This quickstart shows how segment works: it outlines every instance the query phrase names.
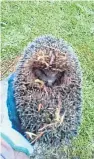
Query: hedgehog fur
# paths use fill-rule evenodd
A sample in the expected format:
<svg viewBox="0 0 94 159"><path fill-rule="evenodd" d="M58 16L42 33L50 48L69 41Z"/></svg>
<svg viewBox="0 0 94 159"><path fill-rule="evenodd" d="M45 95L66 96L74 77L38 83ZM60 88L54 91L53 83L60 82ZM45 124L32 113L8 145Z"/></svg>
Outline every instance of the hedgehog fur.
<svg viewBox="0 0 94 159"><path fill-rule="evenodd" d="M38 147L36 149L41 146L45 147L45 145L56 147L60 145L69 141L73 137L77 135L78 129L80 123L81 115L81 99L82 101L81 92L81 80L82 78L80 65L78 59L71 46L68 45L65 41L61 39L57 39L52 36L41 36L31 43L29 45L26 49L22 58L18 65L16 72L16 76L14 84L16 106L21 122L22 129L26 132L30 132L36 136L32 135L32 139L26 136L32 144L37 145L38 143ZM35 70L46 70L46 72L50 70L59 74L58 80L56 79L54 83L50 87L44 83L41 79L44 79L41 74L38 73L38 75L36 78ZM52 51L54 55L51 60L50 54ZM42 77L39 80L38 77Z"/></svg>

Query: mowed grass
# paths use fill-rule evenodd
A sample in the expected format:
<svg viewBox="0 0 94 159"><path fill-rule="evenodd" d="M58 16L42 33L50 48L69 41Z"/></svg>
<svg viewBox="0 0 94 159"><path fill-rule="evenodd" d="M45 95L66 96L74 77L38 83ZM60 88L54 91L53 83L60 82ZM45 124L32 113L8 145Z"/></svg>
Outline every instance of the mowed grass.
<svg viewBox="0 0 94 159"><path fill-rule="evenodd" d="M58 38L62 38L72 45L78 56L79 60L81 64L83 75L83 101L82 118L82 122L79 130L79 134L72 142L72 146L68 150L68 159L72 159L73 157L77 157L80 159L94 159L94 5L93 1L91 2L58 2L60 1L51 2L43 1L39 2L35 1L36 2L30 1L16 1L12 2L6 1L8 2L2 2L1 11L1 33L2 41L1 45L2 49L1 53L2 59L2 71L4 77L10 73L10 67L12 67L11 62L12 64L13 60L20 56L22 51L23 51L25 46L30 42L37 37L41 35L48 34L52 34Z"/></svg>

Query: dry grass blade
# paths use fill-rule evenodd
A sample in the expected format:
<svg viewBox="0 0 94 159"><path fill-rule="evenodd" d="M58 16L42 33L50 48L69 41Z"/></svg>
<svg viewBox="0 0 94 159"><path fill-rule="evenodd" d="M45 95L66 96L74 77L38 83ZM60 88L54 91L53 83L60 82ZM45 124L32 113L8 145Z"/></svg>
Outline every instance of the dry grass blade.
<svg viewBox="0 0 94 159"><path fill-rule="evenodd" d="M65 111L64 114L61 116L60 121L60 125L63 123L65 115Z"/></svg>
<svg viewBox="0 0 94 159"><path fill-rule="evenodd" d="M44 84L44 87L43 87L46 94L48 97L48 93L47 88Z"/></svg>
<svg viewBox="0 0 94 159"><path fill-rule="evenodd" d="M38 113L41 109L42 107L43 109L43 105L40 103L38 106Z"/></svg>
<svg viewBox="0 0 94 159"><path fill-rule="evenodd" d="M55 125L56 125L56 123L53 123L45 125L43 127L39 129L39 131L43 131L45 129L49 127L51 127Z"/></svg>
<svg viewBox="0 0 94 159"><path fill-rule="evenodd" d="M55 117L55 121L58 122L60 121L61 115L60 117L60 112L62 104L60 96L60 93L58 96L58 107L56 108Z"/></svg>
<svg viewBox="0 0 94 159"><path fill-rule="evenodd" d="M45 133L43 132L42 132L38 135L37 136L31 143L32 144L33 144Z"/></svg>
<svg viewBox="0 0 94 159"><path fill-rule="evenodd" d="M58 122L60 121L60 109L58 108L56 108L55 117L55 121Z"/></svg>
<svg viewBox="0 0 94 159"><path fill-rule="evenodd" d="M39 83L41 86L42 88L44 86L44 82L42 80L36 79L35 78L35 83Z"/></svg>
<svg viewBox="0 0 94 159"><path fill-rule="evenodd" d="M32 140L33 136L35 136L36 138L37 135L33 133L29 132L25 132L27 136L28 135Z"/></svg>

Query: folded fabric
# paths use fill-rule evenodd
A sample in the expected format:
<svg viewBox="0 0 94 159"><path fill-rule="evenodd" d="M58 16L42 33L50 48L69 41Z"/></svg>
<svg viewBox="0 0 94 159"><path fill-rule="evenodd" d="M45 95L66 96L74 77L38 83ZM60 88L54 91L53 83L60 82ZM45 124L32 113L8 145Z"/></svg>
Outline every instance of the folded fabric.
<svg viewBox="0 0 94 159"><path fill-rule="evenodd" d="M16 110L15 103L14 93L13 86L13 81L15 77L15 74L10 75L8 78L7 78L4 80L0 82L1 84L0 96L1 100L1 114L0 112L1 119L0 123L1 131L1 136L6 142L7 140L7 143L11 145L11 147L17 151L23 152L24 153L28 155L29 157L33 152L33 146L31 146L31 145L25 138L22 134L24 134L24 130L21 130L21 127L19 118Z"/></svg>

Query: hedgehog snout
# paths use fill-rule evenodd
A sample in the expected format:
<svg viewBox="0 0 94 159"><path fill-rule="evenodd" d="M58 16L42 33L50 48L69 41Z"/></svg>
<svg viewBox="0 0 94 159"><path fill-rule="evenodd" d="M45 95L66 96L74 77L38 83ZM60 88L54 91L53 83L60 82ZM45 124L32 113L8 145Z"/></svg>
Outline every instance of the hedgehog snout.
<svg viewBox="0 0 94 159"><path fill-rule="evenodd" d="M48 79L48 81L46 81L45 85L46 83L46 86L50 87L54 84L55 80L56 79Z"/></svg>

